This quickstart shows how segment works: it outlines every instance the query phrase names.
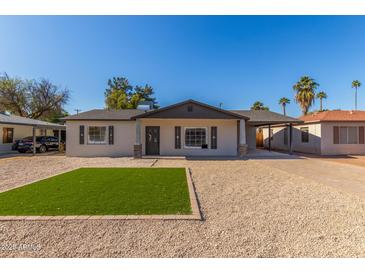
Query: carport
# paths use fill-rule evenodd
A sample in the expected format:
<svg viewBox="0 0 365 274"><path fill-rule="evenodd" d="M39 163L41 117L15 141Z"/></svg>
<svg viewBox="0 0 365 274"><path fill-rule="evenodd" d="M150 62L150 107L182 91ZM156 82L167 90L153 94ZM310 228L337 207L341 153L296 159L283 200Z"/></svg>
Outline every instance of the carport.
<svg viewBox="0 0 365 274"><path fill-rule="evenodd" d="M285 126L289 129L288 140L288 150L291 155L292 151L292 125L302 123L304 122L300 120L292 117L282 115L278 113L273 112L266 110L236 110L231 111L250 118L247 122L247 125L255 128L262 127L267 127L269 132L268 141L268 150L271 151L271 125L281 125Z"/></svg>
<svg viewBox="0 0 365 274"><path fill-rule="evenodd" d="M9 125L16 125L27 126L32 127L33 149L33 155L37 154L36 153L36 129L47 129L54 130L58 131L58 145L60 149L61 139L61 132L62 130L66 130L66 126L58 124L46 122L44 121L27 118L9 114L0 113L0 124Z"/></svg>

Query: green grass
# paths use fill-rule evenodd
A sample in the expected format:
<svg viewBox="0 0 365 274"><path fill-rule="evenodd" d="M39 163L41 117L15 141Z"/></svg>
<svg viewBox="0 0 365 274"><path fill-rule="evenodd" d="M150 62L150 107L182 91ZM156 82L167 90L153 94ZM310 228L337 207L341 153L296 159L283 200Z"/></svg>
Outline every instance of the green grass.
<svg viewBox="0 0 365 274"><path fill-rule="evenodd" d="M82 168L59 175L28 185L0 193L0 216L18 215L27 216L88 215L130 215L135 214L139 215L162 214L191 214L191 208L185 170L184 168Z"/></svg>

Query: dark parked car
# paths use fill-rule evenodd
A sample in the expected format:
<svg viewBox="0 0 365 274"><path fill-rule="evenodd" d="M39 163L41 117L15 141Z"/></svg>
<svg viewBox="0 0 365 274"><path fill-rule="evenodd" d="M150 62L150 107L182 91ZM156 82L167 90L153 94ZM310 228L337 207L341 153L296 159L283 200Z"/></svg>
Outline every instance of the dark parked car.
<svg viewBox="0 0 365 274"><path fill-rule="evenodd" d="M58 150L58 137L52 136L37 136L36 139L36 150L41 153L43 153L49 150ZM33 151L33 137L28 137L24 138L18 142L18 152L23 153L27 152L28 151ZM62 140L61 143L63 143Z"/></svg>
<svg viewBox="0 0 365 274"><path fill-rule="evenodd" d="M21 140L15 140L12 145L12 150L16 150L14 151L18 150L18 145Z"/></svg>

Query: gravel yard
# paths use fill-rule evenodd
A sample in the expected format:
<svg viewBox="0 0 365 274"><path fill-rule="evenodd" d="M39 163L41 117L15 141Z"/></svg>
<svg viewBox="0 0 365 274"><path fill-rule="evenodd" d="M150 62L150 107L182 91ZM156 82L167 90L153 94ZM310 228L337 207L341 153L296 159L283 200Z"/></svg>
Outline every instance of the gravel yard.
<svg viewBox="0 0 365 274"><path fill-rule="evenodd" d="M78 167L87 166L148 166L163 167L174 166L191 168L195 185L205 221L150 221L146 220L118 221L107 220L89 221L15 221L0 222L0 257L28 256L33 257L339 257L363 257L365 253L365 199L358 196L327 185L313 179L286 171L267 164L265 160L232 161L157 160L134 160L126 158L67 158L63 156L39 156L32 158L20 158L0 159L0 187L1 191L35 180ZM297 165L302 159L287 160L287 165L293 164ZM337 166L328 166L335 172ZM335 162L328 165L340 165Z"/></svg>

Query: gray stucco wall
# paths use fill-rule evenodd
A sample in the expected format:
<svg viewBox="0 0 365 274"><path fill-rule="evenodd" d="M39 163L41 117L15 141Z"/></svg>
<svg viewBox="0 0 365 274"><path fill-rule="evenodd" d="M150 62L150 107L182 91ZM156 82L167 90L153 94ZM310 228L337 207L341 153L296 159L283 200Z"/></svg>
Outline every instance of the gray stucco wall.
<svg viewBox="0 0 365 274"><path fill-rule="evenodd" d="M160 126L160 155L173 156L237 156L237 120L229 119L146 119L141 119L141 136L143 155L145 155L145 126ZM67 121L66 126L66 155L70 156L133 156L133 146L135 143L136 132L135 127L135 121ZM208 149L194 148L188 148L184 147L184 127L207 127L207 135ZM104 144L89 144L87 141L87 134L88 126L110 126L114 125L114 145ZM174 126L181 126L182 144L182 149L175 149L175 135ZM210 131L212 126L217 126L217 131L218 139L217 149L211 149L210 145L211 139ZM246 136L249 146L255 144L255 133L254 129L246 125ZM85 125L85 144L79 145L79 125Z"/></svg>
<svg viewBox="0 0 365 274"><path fill-rule="evenodd" d="M135 121L66 121L66 156L81 156L85 157L100 156L111 156L115 157L120 156L133 156L133 146L135 142ZM88 126L106 126L108 132L108 126L114 126L114 145L104 144L88 144L87 137ZM81 145L79 143L79 125L85 125L85 144Z"/></svg>
<svg viewBox="0 0 365 274"><path fill-rule="evenodd" d="M145 126L160 126L160 155L172 156L176 155L187 156L237 156L237 120L227 119L211 119L207 120L201 119L149 119L141 119L142 123L142 142L143 146L142 150L145 155ZM192 148L188 148L184 147L184 127L207 127L207 135L208 149ZM210 126L217 126L217 133L218 139L217 149L210 149ZM177 126L181 126L182 148L180 149L175 149L175 136L174 127Z"/></svg>

